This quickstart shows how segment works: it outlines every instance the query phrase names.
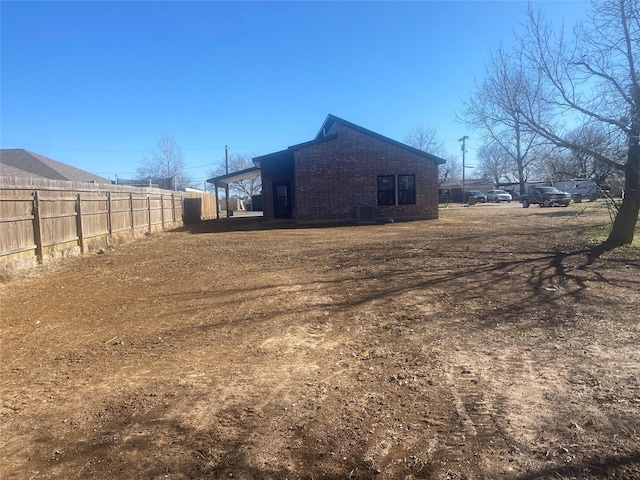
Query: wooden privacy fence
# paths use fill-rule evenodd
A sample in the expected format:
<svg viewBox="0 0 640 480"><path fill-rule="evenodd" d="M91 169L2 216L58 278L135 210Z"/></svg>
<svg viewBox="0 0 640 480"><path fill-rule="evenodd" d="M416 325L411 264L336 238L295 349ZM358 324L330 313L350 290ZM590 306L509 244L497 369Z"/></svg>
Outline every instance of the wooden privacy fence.
<svg viewBox="0 0 640 480"><path fill-rule="evenodd" d="M216 195L199 190L188 188L187 187L186 192L188 198L185 198L183 206L184 210L183 219L185 223L198 223L203 220L208 220L217 218L217 208Z"/></svg>
<svg viewBox="0 0 640 480"><path fill-rule="evenodd" d="M148 233L182 225L184 193L150 188L141 188L128 186L7 177L0 177L0 263L15 266L25 263L41 263L51 257L84 253L91 248L106 248L114 242L126 242Z"/></svg>

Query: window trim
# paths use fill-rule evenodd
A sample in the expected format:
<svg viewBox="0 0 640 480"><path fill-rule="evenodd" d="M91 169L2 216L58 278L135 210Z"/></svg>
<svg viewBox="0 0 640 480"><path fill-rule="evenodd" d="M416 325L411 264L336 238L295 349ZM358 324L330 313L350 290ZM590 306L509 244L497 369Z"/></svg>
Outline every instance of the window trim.
<svg viewBox="0 0 640 480"><path fill-rule="evenodd" d="M385 175L377 175L377 205L381 207L407 205L415 205L417 201L416 174L389 174ZM407 177L411 179L412 188L407 188L401 189L401 177ZM385 189L381 189L381 180L386 178L390 187Z"/></svg>

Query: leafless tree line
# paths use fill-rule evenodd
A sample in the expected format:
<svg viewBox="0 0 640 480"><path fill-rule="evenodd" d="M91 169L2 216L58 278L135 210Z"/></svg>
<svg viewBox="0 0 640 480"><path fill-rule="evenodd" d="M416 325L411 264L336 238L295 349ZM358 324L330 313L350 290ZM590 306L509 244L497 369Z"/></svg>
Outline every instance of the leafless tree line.
<svg viewBox="0 0 640 480"><path fill-rule="evenodd" d="M590 16L568 33L562 28L556 29L542 14L530 8L526 13L523 33L517 35L514 49L498 48L489 58L484 79L478 83L459 118L482 135L483 144L478 153L482 172L497 183L501 181L518 182L523 192L525 182L532 177L585 177L601 183L616 175L624 176L624 196L605 247L613 247L632 243L640 209L640 73L638 69L640 58L640 4L635 0L606 0L593 2Z"/></svg>

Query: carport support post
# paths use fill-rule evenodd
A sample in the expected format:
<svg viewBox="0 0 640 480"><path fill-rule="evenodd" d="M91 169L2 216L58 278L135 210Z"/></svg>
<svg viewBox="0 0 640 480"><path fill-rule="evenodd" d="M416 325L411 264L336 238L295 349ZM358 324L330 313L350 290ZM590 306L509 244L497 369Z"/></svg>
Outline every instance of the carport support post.
<svg viewBox="0 0 640 480"><path fill-rule="evenodd" d="M226 183L225 184L225 196L226 214L226 218L230 217L230 213L229 206L230 208L229 199L229 186L228 182ZM229 172L228 163L228 152L229 148L226 144L225 147L225 173L227 176Z"/></svg>
<svg viewBox="0 0 640 480"><path fill-rule="evenodd" d="M218 186L216 182L215 187L215 191L216 209L216 219L219 219L220 217L220 209L218 193Z"/></svg>

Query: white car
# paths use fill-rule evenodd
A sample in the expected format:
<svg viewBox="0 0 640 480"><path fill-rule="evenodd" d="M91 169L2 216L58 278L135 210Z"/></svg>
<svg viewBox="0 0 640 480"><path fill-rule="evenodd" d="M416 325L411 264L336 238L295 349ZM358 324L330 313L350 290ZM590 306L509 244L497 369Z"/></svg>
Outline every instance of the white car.
<svg viewBox="0 0 640 480"><path fill-rule="evenodd" d="M507 192L503 190L489 190L486 195L486 202L494 202L498 203L502 201L511 202L513 197Z"/></svg>

